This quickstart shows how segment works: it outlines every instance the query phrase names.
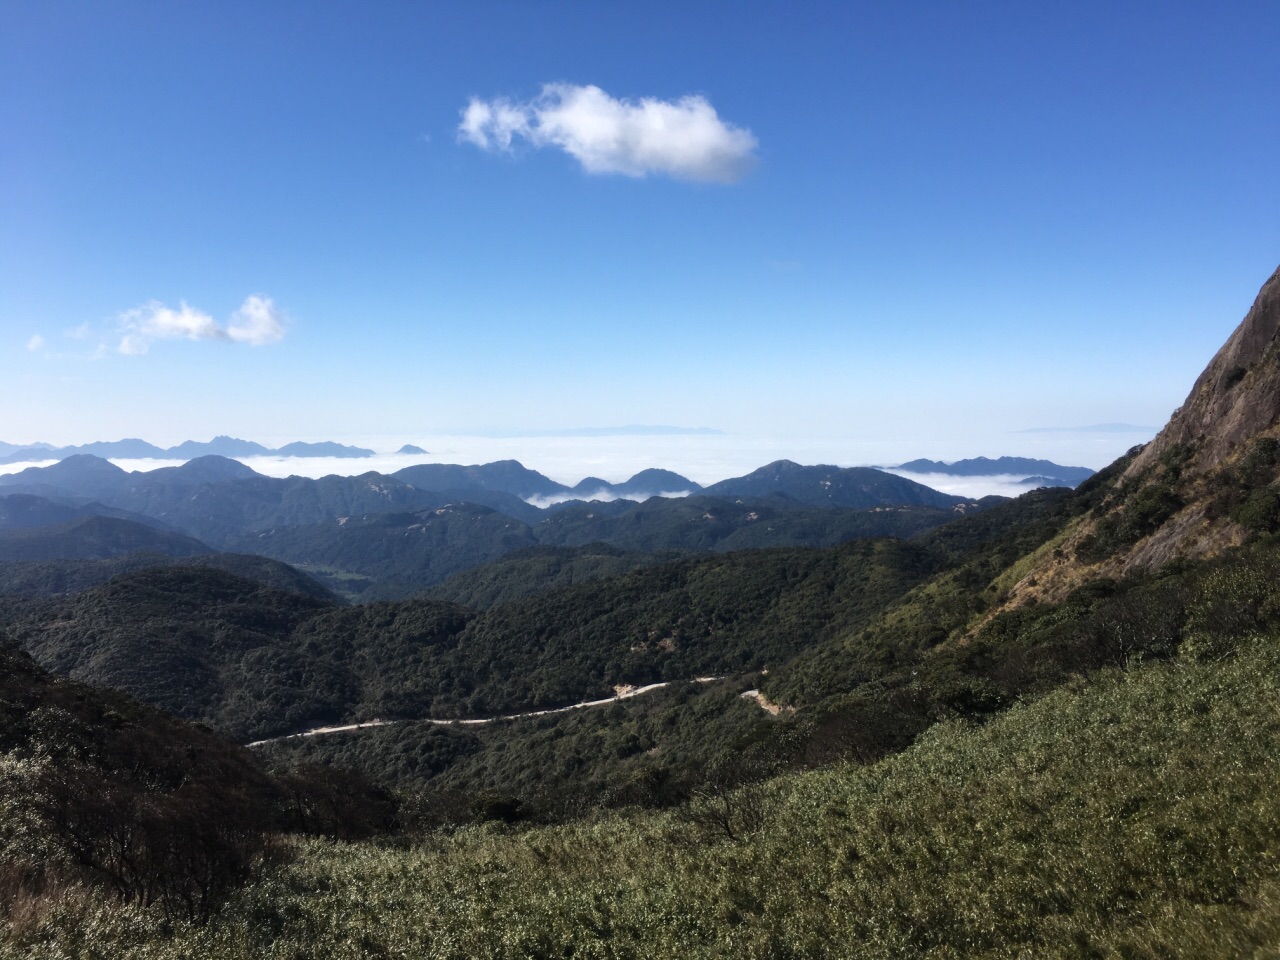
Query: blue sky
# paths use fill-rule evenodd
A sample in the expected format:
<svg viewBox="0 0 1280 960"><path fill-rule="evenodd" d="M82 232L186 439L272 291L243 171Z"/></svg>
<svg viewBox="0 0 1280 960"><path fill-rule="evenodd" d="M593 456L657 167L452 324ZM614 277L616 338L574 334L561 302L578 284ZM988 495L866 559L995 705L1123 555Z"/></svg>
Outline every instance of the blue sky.
<svg viewBox="0 0 1280 960"><path fill-rule="evenodd" d="M853 438L899 442L903 457L1021 454L1029 428L1115 422L1161 424L1280 261L1279 5L1257 4L768 4L62 3L0 2L0 357L0 440L66 443L133 435L164 443L228 433L267 442L540 430L642 423L714 427L744 438L797 438L835 463ZM642 130L625 150L599 133L601 121L635 122L644 101L670 121L662 137ZM468 139L462 114L474 101L511 121ZM1039 435L1035 455L1072 451L1069 434ZM597 111L578 108L587 87L598 88Z"/></svg>

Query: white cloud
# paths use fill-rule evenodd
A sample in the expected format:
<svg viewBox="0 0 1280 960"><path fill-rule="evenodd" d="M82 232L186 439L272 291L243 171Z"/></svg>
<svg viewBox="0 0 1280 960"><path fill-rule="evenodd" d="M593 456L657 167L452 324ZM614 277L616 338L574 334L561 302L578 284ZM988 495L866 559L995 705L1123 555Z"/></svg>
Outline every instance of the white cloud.
<svg viewBox="0 0 1280 960"><path fill-rule="evenodd" d="M888 472L922 484L940 492L957 496L979 498L990 495L1016 497L1033 489L1037 485L1023 483L1026 475L992 475L960 476L936 473L918 473L891 468L878 468Z"/></svg>
<svg viewBox="0 0 1280 960"><path fill-rule="evenodd" d="M155 301L121 314L118 319L122 334L118 347L120 353L137 356L147 353L152 342L165 339L220 340L258 346L279 341L285 333L281 315L270 298L253 294L232 315L226 328L221 326L209 315L183 302L177 310Z"/></svg>
<svg viewBox="0 0 1280 960"><path fill-rule="evenodd" d="M285 331L281 315L270 298L252 294L232 316L226 332L231 340L257 346L276 342L283 338Z"/></svg>
<svg viewBox="0 0 1280 960"><path fill-rule="evenodd" d="M473 97L462 113L462 120L459 126L459 138L487 150L510 149L513 137L517 134L532 139L529 122L529 115L532 111L528 105L516 105L502 97L488 103Z"/></svg>
<svg viewBox="0 0 1280 960"><path fill-rule="evenodd" d="M652 497L670 498L682 498L690 496L691 490L661 491L620 495L608 490L601 489L591 493L567 493L542 496L535 495L525 498L526 502L535 507L542 509L571 501L596 502L610 503L622 499L638 502L643 502Z"/></svg>
<svg viewBox="0 0 1280 960"><path fill-rule="evenodd" d="M616 173L640 178L654 172L682 180L730 182L740 179L754 163L757 138L747 129L723 122L707 99L694 94L670 102L648 97L637 101L616 99L593 85L547 84L537 98L523 102L499 98L487 101L473 97L463 111L457 138L489 151L509 151L518 136L536 148L554 146L572 155L589 174Z"/></svg>
<svg viewBox="0 0 1280 960"><path fill-rule="evenodd" d="M42 336L37 334L30 337L27 342L26 346L28 350L33 352L41 350L45 345L45 338Z"/></svg>

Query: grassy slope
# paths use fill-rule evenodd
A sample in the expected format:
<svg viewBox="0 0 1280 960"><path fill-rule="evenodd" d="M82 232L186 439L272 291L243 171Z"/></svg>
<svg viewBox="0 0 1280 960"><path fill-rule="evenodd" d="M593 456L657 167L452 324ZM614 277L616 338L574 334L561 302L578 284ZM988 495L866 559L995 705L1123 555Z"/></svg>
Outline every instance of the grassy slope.
<svg viewBox="0 0 1280 960"><path fill-rule="evenodd" d="M1279 943L1280 795L1273 788L1280 770L1280 649L1275 638L1247 640L1238 656L1202 663L1182 660L1100 675L1090 686L1059 690L978 728L941 724L904 753L868 768L841 766L775 781L766 787L764 825L741 840L717 839L708 826L674 814L616 815L572 826L506 833L491 827L429 837L410 850L313 842L292 865L248 887L207 929L181 929L167 942L154 918L131 911L72 917L29 933L50 949L88 956L323 957L523 957L572 956L854 956L878 957L1131 956L1273 956Z"/></svg>

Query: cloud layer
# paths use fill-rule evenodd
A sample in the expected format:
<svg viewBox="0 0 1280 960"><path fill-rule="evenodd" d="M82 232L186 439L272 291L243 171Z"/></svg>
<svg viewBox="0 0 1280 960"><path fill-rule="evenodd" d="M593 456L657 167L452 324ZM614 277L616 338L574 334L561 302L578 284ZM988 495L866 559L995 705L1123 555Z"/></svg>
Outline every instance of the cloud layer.
<svg viewBox="0 0 1280 960"><path fill-rule="evenodd" d="M589 174L613 173L636 177L662 173L678 180L732 182L744 176L754 162L757 140L749 130L722 121L710 103L703 96L687 96L673 102L649 98L634 101L614 98L594 85L546 84L537 98L523 102L500 98L489 100L472 98L463 111L457 138L488 151L509 151L517 137L536 148L557 147L574 157Z"/></svg>
<svg viewBox="0 0 1280 960"><path fill-rule="evenodd" d="M589 493L566 493L543 496L536 495L524 498L525 502L540 509L545 509L552 506L573 501L610 503L620 499L624 499L637 502L643 502L652 497L673 498L683 498L691 495L691 490L666 491L620 494L604 489Z"/></svg>
<svg viewBox="0 0 1280 960"><path fill-rule="evenodd" d="M178 310L155 301L121 314L118 319L122 334L118 347L120 353L136 356L146 354L153 341L173 339L202 340L219 340L260 346L278 341L283 338L285 331L282 315L269 297L252 295L232 314L225 326L220 325L209 315L182 302Z"/></svg>

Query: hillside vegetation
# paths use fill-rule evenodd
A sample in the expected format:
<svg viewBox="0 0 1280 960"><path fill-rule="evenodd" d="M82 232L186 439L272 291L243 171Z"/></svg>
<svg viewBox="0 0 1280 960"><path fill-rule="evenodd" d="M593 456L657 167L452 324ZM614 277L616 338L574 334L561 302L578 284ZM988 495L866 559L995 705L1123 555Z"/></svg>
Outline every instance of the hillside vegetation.
<svg viewBox="0 0 1280 960"><path fill-rule="evenodd" d="M1274 634L1245 642L1229 660L1176 662L1102 674L1086 687L1060 690L978 729L955 723L939 726L909 751L871 767L841 766L769 782L745 792L704 796L680 813L618 814L580 824L515 832L488 827L432 836L406 849L324 843L304 845L291 865L267 872L237 894L206 926L162 926L154 915L135 909L107 912L90 904L56 914L9 940L12 956L41 942L78 956L124 956L145 949L149 957L340 957L719 956L1004 957L1021 955L1158 957L1266 955L1280 943L1280 876L1274 856L1280 837L1280 802L1273 787L1280 770L1280 659Z"/></svg>
<svg viewBox="0 0 1280 960"><path fill-rule="evenodd" d="M386 829L393 809L388 795L358 778L333 772L321 778L309 771L291 771L272 777L252 754L203 729L193 727L117 693L53 678L24 656L0 646L0 919L4 920L0 954L27 957L44 951L19 942L22 932L92 902L134 903L167 920L203 920L265 860L279 861L286 852L281 838L300 833L355 837Z"/></svg>
<svg viewBox="0 0 1280 960"><path fill-rule="evenodd" d="M333 601L333 595L317 581L289 565L257 555L219 553L190 557L177 557L145 551L139 551L101 559L61 559L0 562L0 595L29 599L74 594L105 583L122 574L161 567L188 566L217 569L281 590Z"/></svg>

